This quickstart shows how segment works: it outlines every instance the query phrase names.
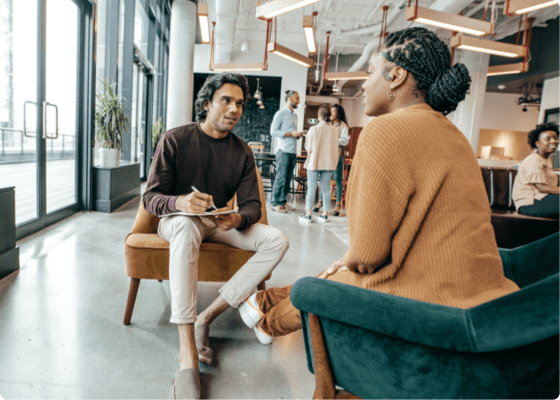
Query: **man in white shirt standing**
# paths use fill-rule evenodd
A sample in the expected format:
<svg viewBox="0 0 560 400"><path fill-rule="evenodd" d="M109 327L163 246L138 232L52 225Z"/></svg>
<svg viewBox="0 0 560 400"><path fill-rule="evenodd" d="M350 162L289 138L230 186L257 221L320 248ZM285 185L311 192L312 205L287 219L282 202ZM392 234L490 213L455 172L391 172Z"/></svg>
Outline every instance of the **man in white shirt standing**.
<svg viewBox="0 0 560 400"><path fill-rule="evenodd" d="M295 208L291 207L286 204L286 199L289 192L296 160L297 149L296 148L297 139L302 136L302 132L297 131L297 116L295 112L300 101L299 94L291 89L286 92L286 107L280 110L275 115L271 127L271 136L278 138L278 142L276 154L276 174L272 191L272 198L271 202L273 211L284 213L288 211L295 211Z"/></svg>

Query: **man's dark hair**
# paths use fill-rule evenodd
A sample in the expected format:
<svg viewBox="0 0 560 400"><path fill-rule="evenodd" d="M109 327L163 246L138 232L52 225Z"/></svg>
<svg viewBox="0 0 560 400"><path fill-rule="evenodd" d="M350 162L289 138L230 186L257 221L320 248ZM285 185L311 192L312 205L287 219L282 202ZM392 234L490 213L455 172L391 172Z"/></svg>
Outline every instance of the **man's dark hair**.
<svg viewBox="0 0 560 400"><path fill-rule="evenodd" d="M421 27L414 27L389 34L385 42L379 49L386 59L401 67L412 74L416 83L416 90L424 96L426 103L434 109L446 115L455 110L459 102L463 101L470 87L471 78L465 65L460 63L451 66L451 54L447 46L433 32ZM388 74L384 73L385 80ZM388 71L392 67L388 66Z"/></svg>
<svg viewBox="0 0 560 400"><path fill-rule="evenodd" d="M528 143L532 149L537 149L536 143L539 139L540 134L547 131L554 131L558 137L559 133L559 128L557 124L553 123L547 123L545 124L537 125L535 129L529 132L528 137Z"/></svg>
<svg viewBox="0 0 560 400"><path fill-rule="evenodd" d="M286 93L285 100L287 102L289 98L293 96L293 95L297 93L295 90L288 90L284 93Z"/></svg>
<svg viewBox="0 0 560 400"><path fill-rule="evenodd" d="M332 107L330 108L335 108L337 111L337 118L338 120L343 122L348 125L348 124L344 108L340 105L339 104L335 104L330 106Z"/></svg>
<svg viewBox="0 0 560 400"><path fill-rule="evenodd" d="M249 91L249 86L245 76L228 72L209 76L198 93L195 103L196 122L202 122L206 120L207 112L204 108L204 106L207 101L212 102L213 97L215 92L221 88L225 84L233 84L238 86L242 89L244 96L243 110L245 110L245 106L251 98Z"/></svg>
<svg viewBox="0 0 560 400"><path fill-rule="evenodd" d="M318 114L323 120L328 121L329 119L330 114L330 110L329 105L325 104L324 104L322 105L321 105L318 111Z"/></svg>

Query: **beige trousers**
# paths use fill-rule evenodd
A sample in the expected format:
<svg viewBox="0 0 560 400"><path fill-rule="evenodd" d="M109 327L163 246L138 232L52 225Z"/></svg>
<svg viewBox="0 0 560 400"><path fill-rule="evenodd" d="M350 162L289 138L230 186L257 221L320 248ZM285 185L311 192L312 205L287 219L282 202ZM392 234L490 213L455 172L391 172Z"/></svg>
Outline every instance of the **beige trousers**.
<svg viewBox="0 0 560 400"><path fill-rule="evenodd" d="M282 259L289 246L287 237L278 229L267 225L257 223L242 231L234 229L223 231L213 226L211 222L204 222L201 217L178 216L161 218L158 228L158 235L170 243L170 255L169 270L172 314L169 322L177 324L195 323L197 313L197 296L199 248L204 241L227 245L256 253L219 291L222 297L227 301L229 305L235 308L255 291L257 286L278 264Z"/></svg>

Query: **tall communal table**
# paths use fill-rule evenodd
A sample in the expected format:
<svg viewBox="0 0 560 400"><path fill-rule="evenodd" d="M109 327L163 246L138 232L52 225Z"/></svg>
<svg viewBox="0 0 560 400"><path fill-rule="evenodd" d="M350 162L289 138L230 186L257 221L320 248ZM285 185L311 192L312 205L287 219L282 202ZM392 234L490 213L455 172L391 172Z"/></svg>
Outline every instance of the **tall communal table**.
<svg viewBox="0 0 560 400"><path fill-rule="evenodd" d="M274 185L274 181L276 173L276 159L274 154L270 153L254 152L256 165L261 173L265 192L271 192ZM290 193L305 195L307 187L307 176L305 168L303 166L307 157L303 156L297 156L296 161L296 166L294 169L294 173Z"/></svg>

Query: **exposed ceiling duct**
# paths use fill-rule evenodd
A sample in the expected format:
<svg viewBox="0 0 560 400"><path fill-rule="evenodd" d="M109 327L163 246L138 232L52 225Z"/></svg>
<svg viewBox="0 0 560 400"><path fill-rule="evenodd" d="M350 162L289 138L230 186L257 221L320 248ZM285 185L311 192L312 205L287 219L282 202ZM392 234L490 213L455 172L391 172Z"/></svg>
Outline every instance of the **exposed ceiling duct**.
<svg viewBox="0 0 560 400"><path fill-rule="evenodd" d="M231 62L234 40L235 28L237 19L239 12L239 0L215 0L215 20L216 24L215 29L215 36L214 59L216 63L227 63Z"/></svg>

